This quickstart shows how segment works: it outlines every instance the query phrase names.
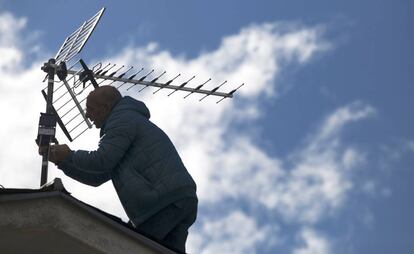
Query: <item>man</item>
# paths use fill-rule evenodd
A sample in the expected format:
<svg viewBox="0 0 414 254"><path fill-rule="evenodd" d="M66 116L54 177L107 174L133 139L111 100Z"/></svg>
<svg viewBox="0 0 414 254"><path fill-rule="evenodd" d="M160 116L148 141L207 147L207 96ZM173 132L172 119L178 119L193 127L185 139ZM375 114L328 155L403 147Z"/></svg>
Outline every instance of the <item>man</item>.
<svg viewBox="0 0 414 254"><path fill-rule="evenodd" d="M71 151L67 145L56 145L51 147L49 160L53 162L68 176L88 185L97 186L111 179L126 213L138 231L160 242L171 249L181 252L185 252L185 243L188 233L188 228L195 222L197 210L196 184L184 166L176 150L167 135L153 123L149 121L150 113L145 104L130 97L122 97L116 88L109 86L98 87L88 95L86 105L86 115L100 130L100 141L97 151Z"/></svg>

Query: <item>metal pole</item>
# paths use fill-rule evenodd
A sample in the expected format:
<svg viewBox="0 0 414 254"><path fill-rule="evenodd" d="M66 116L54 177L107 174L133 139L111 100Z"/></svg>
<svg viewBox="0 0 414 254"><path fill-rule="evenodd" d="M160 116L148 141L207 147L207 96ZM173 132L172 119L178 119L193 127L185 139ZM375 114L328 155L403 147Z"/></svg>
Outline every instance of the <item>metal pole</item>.
<svg viewBox="0 0 414 254"><path fill-rule="evenodd" d="M46 114L54 114L53 105L52 106L53 101L54 79L56 69L55 68L55 59L51 58L47 63L46 62L42 68L43 71L47 72L48 76L48 87L47 91L46 108ZM51 136L43 136L43 138L46 138L47 148L45 152L42 156L41 179L40 186L42 186L47 183L48 167L48 162L49 154L50 150Z"/></svg>

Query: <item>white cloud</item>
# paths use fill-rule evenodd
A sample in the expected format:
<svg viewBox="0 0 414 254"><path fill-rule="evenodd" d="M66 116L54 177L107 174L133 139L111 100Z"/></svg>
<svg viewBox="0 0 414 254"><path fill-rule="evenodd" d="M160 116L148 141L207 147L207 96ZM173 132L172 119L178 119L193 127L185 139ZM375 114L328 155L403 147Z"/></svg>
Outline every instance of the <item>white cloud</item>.
<svg viewBox="0 0 414 254"><path fill-rule="evenodd" d="M268 226L262 228L258 226L254 218L248 216L241 211L238 210L230 213L228 215L213 219L208 222L203 224L199 230L190 235L191 239L188 249L188 253L198 253L202 254L213 253L256 253L256 247L259 245L269 241L271 237L276 237L270 233L274 231Z"/></svg>
<svg viewBox="0 0 414 254"><path fill-rule="evenodd" d="M0 34L1 32L2 36L0 39L0 45L5 46L12 46L16 44L19 40L19 32L25 27L27 22L26 18L18 18L14 17L11 13L5 12L1 13L0 14Z"/></svg>
<svg viewBox="0 0 414 254"><path fill-rule="evenodd" d="M313 137L314 141L314 145L317 147L310 146L307 148L311 150L314 149L318 149L318 147L321 143L331 140L340 132L347 122L354 122L372 115L376 112L371 106L367 106L360 102L355 102L350 104L346 107L341 108L336 111L335 114L330 115L330 117L326 119L319 131L317 136Z"/></svg>
<svg viewBox="0 0 414 254"><path fill-rule="evenodd" d="M20 45L21 38L20 35L25 26L26 22L25 18L15 18L11 13L0 13L0 52L1 56L0 61L0 112L3 120L1 126L0 137L3 147L0 154L0 181L5 187L9 187L18 185L29 186L34 186L39 184L35 180L39 179L40 169L40 161L34 154L36 150L34 140L36 137L36 130L33 128L37 126L38 116L42 101L39 95L40 87L41 73L38 71L40 64L35 62L29 69L22 69L22 65L24 52Z"/></svg>
<svg viewBox="0 0 414 254"><path fill-rule="evenodd" d="M323 236L314 230L310 228L306 228L301 231L299 238L303 241L303 246L298 248L293 251L293 254L326 254L331 253L329 241Z"/></svg>
<svg viewBox="0 0 414 254"><path fill-rule="evenodd" d="M294 165L292 169L287 169L291 174L289 179L278 185L287 185L277 194L281 197L279 203L283 208L282 213L286 216L308 222L317 222L323 216L340 206L344 200L348 191L352 186L349 170L357 167L364 159L363 153L355 148L342 145L340 139L340 131L349 123L371 116L375 112L372 107L358 103L352 103L336 110L325 119L317 131L308 137L307 144L292 155Z"/></svg>
<svg viewBox="0 0 414 254"><path fill-rule="evenodd" d="M219 150L214 156L214 168L221 169L211 171L209 185L209 192L205 195L206 201L217 202L228 197L242 199L255 200L269 209L275 210L282 214L287 220L300 220L306 222L316 222L329 211L338 207L343 201L347 192L351 187L348 168L357 166L363 155L353 148L343 148L339 146L337 129L343 128L353 117L348 117L337 126L329 139L326 134L324 139L320 139L321 134L331 122L332 118L336 119L346 111L351 115L359 115L367 110L368 106L363 106L355 109L352 104L339 109L327 117L317 132L311 136L307 145L292 155L293 167L283 167L288 161L276 158L272 158L246 138L237 138L227 150Z"/></svg>

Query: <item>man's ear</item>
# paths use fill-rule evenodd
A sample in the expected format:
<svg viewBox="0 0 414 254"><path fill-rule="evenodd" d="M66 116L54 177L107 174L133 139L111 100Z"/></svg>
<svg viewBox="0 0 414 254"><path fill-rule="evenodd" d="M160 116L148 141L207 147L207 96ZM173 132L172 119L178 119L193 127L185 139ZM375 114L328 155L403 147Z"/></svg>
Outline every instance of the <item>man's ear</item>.
<svg viewBox="0 0 414 254"><path fill-rule="evenodd" d="M106 114L109 114L110 113L112 108L110 104L109 103L105 103L104 106L104 110Z"/></svg>

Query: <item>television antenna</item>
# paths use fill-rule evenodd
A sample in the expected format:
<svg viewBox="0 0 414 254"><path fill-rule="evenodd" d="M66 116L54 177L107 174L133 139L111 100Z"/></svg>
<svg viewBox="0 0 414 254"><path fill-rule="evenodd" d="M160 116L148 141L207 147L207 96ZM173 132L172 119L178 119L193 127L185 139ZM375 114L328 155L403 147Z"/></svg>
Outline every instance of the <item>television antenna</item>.
<svg viewBox="0 0 414 254"><path fill-rule="evenodd" d="M159 81L167 72L156 73L154 69L145 72L144 68L136 69L111 63L104 64L100 62L89 68L82 59L75 59L76 55L81 51L103 15L105 8L103 8L86 21L82 25L66 38L55 57L46 62L41 69L48 74L43 81L47 81L47 86L41 92L46 102L46 113L40 113L38 136L36 141L39 146L45 147L45 151L42 156L41 187L47 182L49 152L51 143L58 143L55 137L56 131L56 124L58 124L70 143L93 126L85 115L86 99L89 92L102 85L110 85L119 88L125 85L129 85L128 90L132 89L139 85L138 93L149 87L157 88L152 94L158 93L161 89L170 89L169 97L178 91L187 92L184 99L193 94L203 94L199 101L203 100L208 96L220 97L216 104L227 98L232 98L234 94L244 83L229 92L217 91L228 82L225 81L211 89L202 89L211 79L211 78L193 87L187 86L196 76L188 77L178 83L178 79L183 75L178 74L164 82ZM54 80L57 75L59 80ZM67 65L71 64L68 69Z"/></svg>

